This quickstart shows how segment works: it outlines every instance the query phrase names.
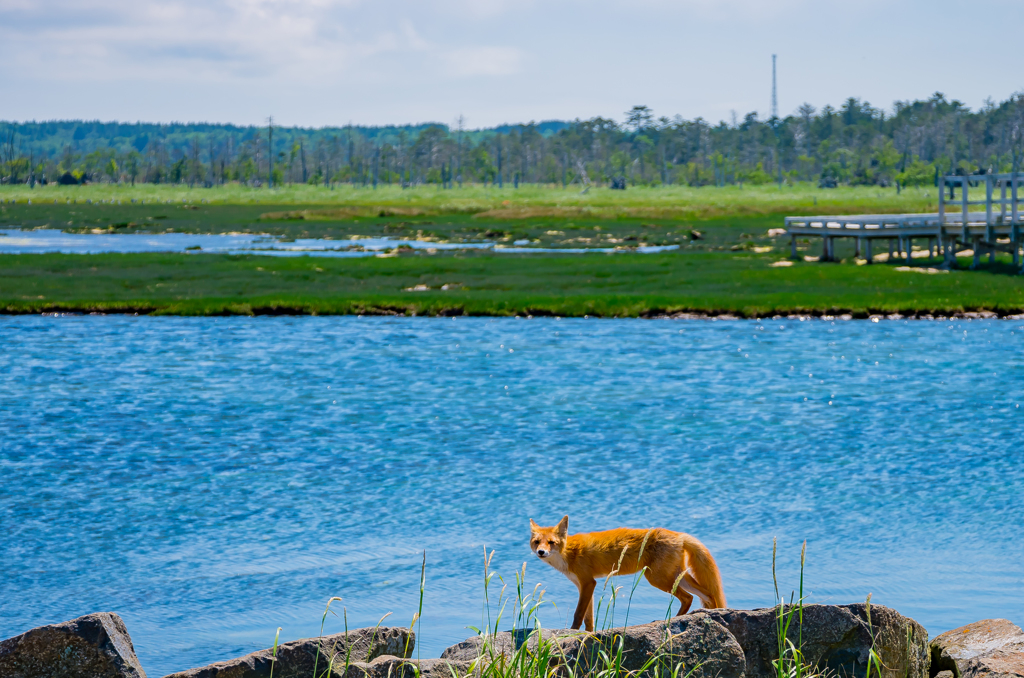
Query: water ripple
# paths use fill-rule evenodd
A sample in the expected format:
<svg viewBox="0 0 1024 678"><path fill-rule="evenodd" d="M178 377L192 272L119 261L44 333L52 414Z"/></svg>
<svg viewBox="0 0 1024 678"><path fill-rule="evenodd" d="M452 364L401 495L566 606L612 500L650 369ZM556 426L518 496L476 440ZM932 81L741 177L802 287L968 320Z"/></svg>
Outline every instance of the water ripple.
<svg viewBox="0 0 1024 678"><path fill-rule="evenodd" d="M550 523L568 512L573 530L655 525L692 532L709 544L722 566L729 602L740 608L772 604L771 542L779 537L782 585L793 588L800 542L808 539L808 581L813 602L852 602L868 595L919 619L933 634L976 618L1022 616L1024 473L1019 462L1024 391L1024 328L1012 321L905 322L687 321L513 319L3 317L0 321L0 521L6 533L0 547L5 573L0 604L0 637L101 609L123 614L147 672L158 675L266 647L280 625L283 639L315 635L326 598L343 595L350 627L374 624L388 610L393 623L408 624L417 605L420 557L427 552L427 585L421 636L423 656L434 656L482 620L482 548L495 549L495 567L507 577L527 558L526 518ZM530 561L527 579L542 582L556 604L542 613L546 625L563 625L576 593L562 575ZM631 620L648 621L664 614L667 597L643 584L632 605Z"/></svg>

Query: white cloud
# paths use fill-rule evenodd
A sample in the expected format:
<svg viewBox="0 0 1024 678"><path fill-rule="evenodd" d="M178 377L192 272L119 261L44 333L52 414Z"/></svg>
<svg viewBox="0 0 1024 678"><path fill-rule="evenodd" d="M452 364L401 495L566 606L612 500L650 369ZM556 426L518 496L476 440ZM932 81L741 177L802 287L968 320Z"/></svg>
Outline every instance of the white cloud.
<svg viewBox="0 0 1024 678"><path fill-rule="evenodd" d="M622 115L632 104L647 103L660 115L703 116L711 121L768 107L772 54L779 53L779 107L788 112L801 101L839 104L846 96L862 96L877 105L941 90L974 106L989 95L998 100L1015 88L995 71L976 72L953 63L950 70L937 70L917 56L967 30L984 30L983 15L966 15L964 26L949 25L927 0L865 0L854 4L787 0L469 0L0 0L0 90L6 95L0 116L15 119L97 117L107 119L212 119L243 122L258 121L269 111L300 124L327 124L350 120L365 124L448 119L462 111L478 126L517 120ZM1019 0L992 0L994 13L1019 11ZM1005 42L992 46L992 59L1012 59L1012 45Z"/></svg>
<svg viewBox="0 0 1024 678"><path fill-rule="evenodd" d="M450 13L458 15L467 15L477 18L488 18L498 16L510 11L525 12L532 10L530 6L535 3L531 0L436 0L437 5L444 8Z"/></svg>
<svg viewBox="0 0 1024 678"><path fill-rule="evenodd" d="M799 7L812 4L810 0L651 0L631 0L633 8L669 10L689 10L705 17L735 21L752 20L779 15Z"/></svg>
<svg viewBox="0 0 1024 678"><path fill-rule="evenodd" d="M49 0L34 5L20 0L0 0L0 58L17 62L24 72L37 71L49 78L81 79L83 69L95 80L112 81L124 78L149 78L191 81L230 81L234 79L286 77L295 82L378 70L380 58L420 53L417 63L432 63L447 75L506 75L518 72L522 60L517 48L460 46L426 39L416 27L408 12L390 12L352 0L92 0L87 9L69 0ZM67 68L69 58L75 62L75 69ZM54 20L59 15L70 20Z"/></svg>
<svg viewBox="0 0 1024 678"><path fill-rule="evenodd" d="M451 50L444 55L444 59L448 74L457 77L514 75L522 70L522 53L518 49L511 47L494 47L468 47Z"/></svg>

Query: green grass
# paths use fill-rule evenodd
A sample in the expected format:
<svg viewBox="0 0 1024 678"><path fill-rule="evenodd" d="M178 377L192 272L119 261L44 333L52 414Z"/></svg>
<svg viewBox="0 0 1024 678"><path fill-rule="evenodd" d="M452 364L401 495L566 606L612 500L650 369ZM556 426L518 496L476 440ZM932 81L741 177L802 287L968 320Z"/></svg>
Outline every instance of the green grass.
<svg viewBox="0 0 1024 678"><path fill-rule="evenodd" d="M475 676L479 678L667 678L688 678L701 672L702 664L687 662L686 653L680 654L669 623L678 602L672 591L669 595L658 646L644 656L637 654L635 646L627 648L625 629L628 625L629 605L648 568L638 568L626 587L611 583L621 570L626 553L624 549L615 568L603 578L603 584L593 599L595 630L561 630L554 634L545 633L537 613L550 604L540 583L529 589L526 583L527 562L514 573L514 582L508 582L490 567L495 552L483 547L483 618L480 628L470 626L479 642L477 656L468 666L443 661L439 674L457 678ZM779 595L775 564L776 549L773 543L772 573L776 594L775 612L778 658L773 661L777 678L834 678L835 673L809 663L803 653L802 635L806 541L801 553L800 596L794 601L795 591L788 605ZM420 575L418 611L413 615L410 631L421 621L426 563L424 552ZM882 678L882 666L872 644L865 678ZM420 666L410 658L407 645L403 656L409 659L402 675L420 676ZM626 607L626 614L619 627L615 612L620 600ZM509 623L511 638L499 643L499 635ZM330 668L319 674L314 666L313 678L325 678L333 674ZM323 635L323 621L335 597L329 600L321 622L320 639ZM637 565L647 544L646 536L640 548ZM870 630L870 594L868 600L868 622ZM329 656L334 656L335 648L330 648ZM350 662L346 656L346 674ZM680 573L676 585L684 578Z"/></svg>
<svg viewBox="0 0 1024 678"><path fill-rule="evenodd" d="M395 239L417 239L444 242L490 242L507 245L525 239L535 246L580 248L609 247L627 248L643 245L680 245L691 250L738 249L772 245L774 241L767 236L768 229L782 226L782 220L774 216L737 216L700 220L625 217L619 218L586 218L536 217L512 220L500 220L480 215L452 214L433 216L379 216L379 210L368 216L332 214L332 218L302 219L283 218L282 206L236 205L177 205L16 203L0 205L0 227L32 229L50 228L79 233L261 233L287 238L346 239L360 237L387 237Z"/></svg>
<svg viewBox="0 0 1024 678"><path fill-rule="evenodd" d="M621 678L645 676L652 678L688 678L701 670L701 664L688 665L675 652L674 641L667 623L672 619L677 600L671 593L663 619L666 623L665 634L659 646L637 666L627 669L623 633L616 625L615 610L619 598L624 598L627 611L621 627L627 627L629 604L647 568L640 568L632 577L627 594L621 594L626 587L609 584L621 568L624 551L615 570L603 578L604 584L594 601L595 623L599 625L595 633L564 631L561 638L545 638L536 612L549 603L543 599L545 592L539 584L531 591L526 590L526 563L515 574L514 594L500 577L501 588L497 593L497 603L491 606L490 592L495 574L489 570L493 551L489 554L484 548L484 591L485 625L475 630L481 641L482 653L477 663L467 672L448 667L453 678L463 675L478 675L482 678L550 678L553 674L572 678ZM804 652L802 627L804 622L806 541L801 549L799 591L791 594L788 605L780 594L776 570L777 545L773 540L772 573L776 600L774 608L777 647L776 658L772 662L776 678L836 678L837 672L811 662ZM885 668L875 648L876 635L871 625L871 595L868 593L866 606L868 629L872 639L867 658L865 678L883 678ZM494 639L501 629L504 612L509 606L513 612L512 633L522 630L521 643L510 651L495 647ZM583 644L573 658L566 656L563 641L567 635L578 634ZM630 663L638 664L635 655ZM683 579L681 573L675 584Z"/></svg>
<svg viewBox="0 0 1024 678"><path fill-rule="evenodd" d="M494 552L484 548L484 618L481 628L471 627L481 641L479 658L466 671L447 665L452 678L469 675L485 678L550 678L554 675L570 678L624 678L630 676L645 676L651 678L687 678L699 670L700 665L686 665L675 653L670 629L666 626L660 645L645 658L626 657L626 646L623 636L616 628L615 610L619 597L625 597L626 613L622 626L627 626L629 604L647 568L641 568L633 574L628 596L622 596L622 587L611 583L622 565L623 551L617 567L603 579L603 585L593 600L595 632L563 631L560 637L545 637L537 612L549 604L539 583L530 591L526 585L526 563L515 573L513 592L503 579L489 568ZM498 648L494 640L502 629L507 611L510 611L514 648ZM668 621L678 601L671 593L663 620ZM573 656L567 656L564 640L579 642ZM491 593L496 577L500 585L493 603ZM640 559L647 542L646 537L640 549Z"/></svg>
<svg viewBox="0 0 1024 678"><path fill-rule="evenodd" d="M1024 282L1005 258L990 269L926 275L898 270L894 265L863 266L798 262L789 267L771 267L783 256L740 251L642 254L526 255L466 254L380 258L294 258L200 254L0 255L0 309L10 314L52 311L127 312L192 315L297 313L301 314L534 315L637 317L687 311L755 316L796 313L925 313L944 314L977 310L1014 313L1024 310ZM405 291L418 285L428 287L428 291ZM918 258L915 268L928 265Z"/></svg>
<svg viewBox="0 0 1024 678"><path fill-rule="evenodd" d="M873 187L817 188L811 185L705 188L676 187L578 190L535 186L499 189L472 186L444 191L427 185L411 189L297 186L257 190L237 185L191 189L176 185L97 185L81 186L0 186L0 228L54 228L83 233L265 233L285 239L382 237L448 242L491 242L498 246L526 240L533 246L553 248L614 248L628 252L614 255L517 256L472 252L419 252L386 259L346 259L164 254L102 255L0 255L0 308L9 313L65 310L184 314L267 313L347 314L352 313L644 316L678 312L729 313L747 316L794 313L952 313L975 310L1009 313L1024 310L1024 289L1005 257L992 268L928 276L898 271L896 267L798 263L786 269L770 266L789 254L788 238L767 235L781 226L784 214L933 211L935 189L890 190ZM629 250L642 245L677 245L678 252L655 255L629 254ZM852 258L852 243L840 242L838 256ZM819 245L804 239L800 249L806 251ZM405 291L422 285L429 291Z"/></svg>
<svg viewBox="0 0 1024 678"><path fill-rule="evenodd" d="M738 186L693 188L688 186L632 187L624 191L593 187L585 195L576 187L525 185L519 188L496 188L473 185L443 191L434 186L420 186L404 190L396 186L356 187L346 184L331 189L320 186L294 185L277 188L251 188L235 184L206 188L189 189L186 185L122 184L96 184L84 186L37 186L32 190L26 185L0 186L0 201L44 203L75 201L119 201L130 204L132 199L149 203L208 203L226 205L260 205L286 207L346 207L365 208L364 215L379 213L381 207L404 211L404 216L451 214L473 214L496 210L495 218L514 219L525 216L574 217L703 218L732 215L741 215L936 211L937 191L933 187L907 189L898 195L895 190L869 186L820 189L813 184L799 183L794 185Z"/></svg>
<svg viewBox="0 0 1024 678"><path fill-rule="evenodd" d="M864 187L849 187L825 190L806 185L778 187L635 188L622 191L595 188L587 194L556 188L487 189L477 186L443 191L432 187L365 189L344 185L332 190L321 187L297 186L274 189L253 189L232 185L208 189L161 185L93 185L65 187L0 186L0 227L49 228L88 233L263 233L288 238L344 239L362 236L505 244L526 240L533 246L584 248L629 248L644 245L677 245L696 251L773 245L766 231L781 227L786 214L915 211L934 209L934 190L912 189L898 196L893 190Z"/></svg>

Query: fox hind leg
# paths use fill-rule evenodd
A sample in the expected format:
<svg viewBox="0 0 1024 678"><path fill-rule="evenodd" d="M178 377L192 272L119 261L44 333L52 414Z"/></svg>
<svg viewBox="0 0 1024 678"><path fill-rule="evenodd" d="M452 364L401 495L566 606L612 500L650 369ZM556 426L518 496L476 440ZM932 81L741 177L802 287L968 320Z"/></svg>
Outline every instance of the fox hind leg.
<svg viewBox="0 0 1024 678"><path fill-rule="evenodd" d="M669 575L663 572L659 572L653 569L647 569L644 574L645 577L652 586L673 595L679 600L681 604L676 616L680 616L687 613L693 601L693 595L687 590L691 587L686 583L684 574L684 579L680 579L677 586L676 582L681 572L677 571Z"/></svg>
<svg viewBox="0 0 1024 678"><path fill-rule="evenodd" d="M713 597L703 586L702 587L688 571L684 576L680 585L686 587L686 590L697 595L701 599L702 607L710 609L715 607Z"/></svg>

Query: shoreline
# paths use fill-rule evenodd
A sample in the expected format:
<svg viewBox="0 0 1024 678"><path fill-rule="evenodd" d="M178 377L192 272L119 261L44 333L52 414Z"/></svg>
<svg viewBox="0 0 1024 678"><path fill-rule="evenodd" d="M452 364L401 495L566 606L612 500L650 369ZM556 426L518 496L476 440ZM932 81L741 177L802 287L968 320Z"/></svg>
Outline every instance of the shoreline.
<svg viewBox="0 0 1024 678"><path fill-rule="evenodd" d="M611 318L752 319L795 316L848 319L963 318L1015 317L1024 314L1024 278L1004 257L975 271L956 270L947 275L919 275L920 267L791 261L773 253L750 251L673 251L657 253L618 253L613 256L488 254L420 256L414 254L382 257L286 257L201 253L0 254L0 314L87 313L196 316L315 315L593 317Z"/></svg>
<svg viewBox="0 0 1024 678"><path fill-rule="evenodd" d="M0 316L108 316L181 317L389 317L424 318L542 318L565 319L625 320L762 321L806 321L811 320L834 321L853 321L862 320L871 322L909 320L934 321L965 320L1024 320L1024 308L999 311L983 310L968 310L955 312L909 311L904 313L879 311L803 310L793 313L758 314L746 315L735 310L723 311L686 310L635 315L569 314L555 314L535 309L526 309L521 313L465 313L455 307L434 313L402 312L392 308L363 308L360 312L334 313L282 306L245 308L237 306L205 313L176 312L172 309L150 308L137 306L105 307L103 303L80 304L48 304L44 309L0 307Z"/></svg>
<svg viewBox="0 0 1024 678"><path fill-rule="evenodd" d="M282 676L317 675L317 666L340 667L324 672L338 678L390 678L398 676L425 678L457 678L483 675L492 678L527 678L551 675L551 668L570 678L638 677L657 678L667 665L676 676L689 665L692 678L775 678L782 666L786 675L820 675L820 666L838 675L874 675L878 678L1001 678L1024 675L1024 632L1007 618L983 619L932 637L920 623L887 606L872 604L870 595L865 603L830 605L800 603L748 610L704 609L647 623L587 630L543 629L537 624L479 633L444 649L438 658L421 658L414 628L374 626L314 637L274 643L273 647L173 672L163 678L268 678L278 666ZM50 675L90 675L99 678L146 678L125 621L115 612L98 612L64 622L34 628L0 642L0 673L18 678L43 678ZM798 648L793 642L789 625L798 616ZM787 640L794 652L781 650Z"/></svg>

